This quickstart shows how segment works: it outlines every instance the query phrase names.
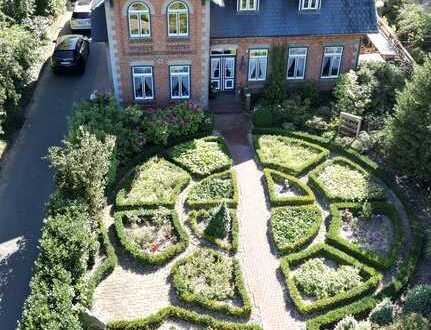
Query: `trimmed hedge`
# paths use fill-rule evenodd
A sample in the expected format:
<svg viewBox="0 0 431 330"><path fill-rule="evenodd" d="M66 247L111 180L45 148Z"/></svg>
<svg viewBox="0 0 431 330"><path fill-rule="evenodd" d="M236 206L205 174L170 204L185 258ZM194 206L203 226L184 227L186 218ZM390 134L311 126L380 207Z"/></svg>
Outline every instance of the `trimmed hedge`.
<svg viewBox="0 0 431 330"><path fill-rule="evenodd" d="M278 250L282 254L286 254L290 253L311 242L315 238L318 233L323 220L322 214L320 210L315 204L311 205L292 206L273 208L271 214L271 226L273 239ZM276 238L274 233L276 229L277 225L274 218L276 217L278 212L283 212L284 209L290 210L288 209L309 212L315 212L317 213L313 224L309 226L308 230L300 235L300 237L296 237L295 242L291 243L282 244ZM299 218L299 214L292 218L296 219ZM289 227L289 228L293 226L292 223Z"/></svg>
<svg viewBox="0 0 431 330"><path fill-rule="evenodd" d="M311 189L305 184L298 179L292 176L284 174L280 172L270 169L264 169L264 176L268 191L271 206L275 207L279 206L292 205L302 205L313 204L315 201L315 196ZM279 196L276 192L276 186L274 178L278 178L287 181L294 186L299 190L304 193L304 195L290 196Z"/></svg>
<svg viewBox="0 0 431 330"><path fill-rule="evenodd" d="M242 302L242 306L240 307L227 303L208 299L201 295L186 291L183 287L183 282L177 273L180 266L186 263L193 255L192 255L176 262L171 271L171 277L177 294L180 299L187 303L194 304L208 309L209 310L237 317L249 317L252 309L251 303L246 289L244 285L241 269L238 260L233 259L234 274L233 274L235 290ZM207 250L214 254L220 254L212 250Z"/></svg>
<svg viewBox="0 0 431 330"><path fill-rule="evenodd" d="M86 284L86 294L87 300L85 304L87 308L91 308L93 302L93 298L95 290L100 283L112 273L118 262L118 260L111 242L110 241L107 231L101 219L98 220L100 230L99 239L101 243L100 247L105 255L106 255L106 259L100 264L91 276L87 279Z"/></svg>
<svg viewBox="0 0 431 330"><path fill-rule="evenodd" d="M324 183L319 180L319 175L325 168L334 164L348 167L352 170L358 171L363 175L369 175L369 173L361 167L348 159L341 157L336 157L324 163L319 166L309 174L309 184L314 187L318 190L322 192L327 199L331 202L337 202L354 201L351 199L346 197L346 198L334 195L330 190L328 190ZM378 195L365 198L363 198L372 201L386 200L384 192L382 195Z"/></svg>
<svg viewBox="0 0 431 330"><path fill-rule="evenodd" d="M254 324L233 323L224 321L220 321L206 315L202 315L176 306L170 306L160 310L160 311L145 318L129 321L118 321L110 322L107 326L107 330L150 330L159 328L167 319L177 319L190 322L201 326L208 327L215 330L264 330L261 326Z"/></svg>
<svg viewBox="0 0 431 330"><path fill-rule="evenodd" d="M228 234L230 242L226 242L220 239L212 237L205 233L205 230L200 230L197 220L200 217L209 217L210 215L209 210L202 209L200 210L194 210L189 213L188 217L192 230L198 237L203 238L211 242L220 248L234 253L238 252L239 244L239 225L238 218L236 214L236 210L232 209L229 210L232 222L231 225L231 232Z"/></svg>
<svg viewBox="0 0 431 330"><path fill-rule="evenodd" d="M144 264L159 265L166 263L171 259L185 250L190 242L187 234L183 228L175 211L170 211L170 217L178 238L178 243L168 247L162 252L154 254L143 252L139 246L129 238L125 232L123 220L123 217L129 214L148 216L152 215L156 210L130 210L128 211L122 211L116 212L114 216L115 224L116 234L123 248L139 262Z"/></svg>
<svg viewBox="0 0 431 330"><path fill-rule="evenodd" d="M123 184L123 188L118 192L116 199L115 205L116 209L128 209L138 207L156 208L159 207L174 208L178 196L184 188L188 185L190 181L190 177L186 171L174 164L167 161L160 157L160 162L165 162L174 169L177 169L179 174L184 174L183 178L179 179L174 189L171 198L163 200L147 201L137 200L133 201L129 201L128 193L134 188L132 186L135 179L138 177L141 170L145 170L145 167L151 159L147 160L147 162L140 166L135 167L135 168L128 176Z"/></svg>
<svg viewBox="0 0 431 330"><path fill-rule="evenodd" d="M331 220L327 236L327 242L332 245L342 250L356 258L362 262L369 264L377 268L383 269L391 267L394 263L397 257L398 252L403 243L402 230L402 224L397 211L392 205L382 202L374 202L370 204L373 213L382 213L390 219L393 226L394 235L390 250L387 256L382 256L372 252L346 240L339 235L339 231L342 225L342 218L340 209L346 209L353 210L354 213L360 211L362 207L362 205L358 203L340 203L331 205L330 214L331 212Z"/></svg>
<svg viewBox="0 0 431 330"><path fill-rule="evenodd" d="M422 224L415 214L416 210L411 205L392 178L375 162L367 157L350 148L345 148L332 142L332 140L302 132L293 132L282 129L266 128L262 129L254 129L253 134L273 134L290 136L318 144L332 151L352 159L361 166L375 176L380 178L402 203L405 209L410 222L411 231L413 235L412 244L408 257L404 259L394 279L373 297L364 298L362 304L358 302L354 304L345 306L328 313L327 320L324 315L311 320L307 322L307 330L316 330L332 322L336 322L348 315L356 315L371 309L375 307L379 301L386 297L398 298L408 285L411 276L415 270L418 261L421 255L422 249L424 242L424 233L422 229ZM375 301L374 306L368 307L373 299ZM312 327L308 328L309 323Z"/></svg>
<svg viewBox="0 0 431 330"><path fill-rule="evenodd" d="M169 149L166 153L167 158L171 161L177 165L181 167L190 173L194 176L201 179L206 177L212 174L225 171L230 169L232 165L232 158L230 152L227 147L225 143L223 138L218 136L209 136L203 138L190 141L177 145ZM226 163L220 163L220 159L212 159L212 164L208 166L208 161L201 159L206 155L203 153L201 153L199 149L188 150L187 147L190 146L197 142L202 142L212 142L217 144L221 152L225 154L230 160ZM176 158L182 154L186 154L190 152L193 153L198 153L195 157L199 158L199 160L209 167L204 169L202 166L191 166L182 161Z"/></svg>
<svg viewBox="0 0 431 330"><path fill-rule="evenodd" d="M230 170L225 172L212 175L206 178L199 182L190 189L189 194L186 200L186 206L192 209L210 208L215 207L225 202L226 202L227 206L231 208L237 208L239 201L239 192L236 177L236 173L232 170ZM194 201L190 201L190 195L193 190L199 185L215 178L224 178L228 177L229 175L233 190L233 194L232 198L212 199L205 199Z"/></svg>
<svg viewBox="0 0 431 330"><path fill-rule="evenodd" d="M361 263L343 252L325 244L317 244L304 251L290 255L282 259L281 268L286 279L290 295L298 310L303 314L325 310L352 302L359 297L363 297L373 292L377 287L382 277L376 270ZM346 292L339 293L334 296L317 300L311 303L307 303L303 301L301 294L294 277L290 276L291 268L301 264L310 259L317 257L324 257L335 261L339 264L351 265L359 268L361 276L368 278L364 283Z"/></svg>
<svg viewBox="0 0 431 330"><path fill-rule="evenodd" d="M321 146L310 143L296 138L288 137L291 142L296 143L307 148L309 148L321 152L314 157L309 160L301 163L294 166L289 166L269 161L265 161L262 157L262 153L260 144L259 140L263 135L256 134L258 135L253 136L254 145L258 159L258 160L263 167L267 167L275 170L290 174L296 176L300 176L308 172L310 169L324 160L329 156L329 151Z"/></svg>

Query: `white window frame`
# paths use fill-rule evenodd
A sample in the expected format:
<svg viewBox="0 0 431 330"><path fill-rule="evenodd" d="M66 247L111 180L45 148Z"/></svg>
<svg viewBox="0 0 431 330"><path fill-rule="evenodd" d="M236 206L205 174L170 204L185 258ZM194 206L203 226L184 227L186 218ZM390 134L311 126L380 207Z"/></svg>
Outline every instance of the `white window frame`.
<svg viewBox="0 0 431 330"><path fill-rule="evenodd" d="M132 67L133 90L134 98L134 99L138 101L149 100L154 100L154 83L153 66L143 65L141 66L136 66ZM138 97L136 94L136 89L135 78L141 78L144 82L142 85L143 86L142 97ZM151 79L151 96L149 97L146 96L145 90L145 78L147 78L150 77ZM139 68L144 69L150 69L149 72L141 73L136 73L135 70Z"/></svg>
<svg viewBox="0 0 431 330"><path fill-rule="evenodd" d="M288 49L288 54L287 69L286 76L288 80L301 80L305 79L305 73L307 64L308 48L306 47L292 47ZM300 58L304 58L304 65L303 72L302 76L300 76L296 75L298 62L297 59ZM289 63L291 58L295 59L295 63L294 74L296 74L292 77L289 77ZM306 51L302 54L293 54L294 50L298 51L299 50L303 50Z"/></svg>
<svg viewBox="0 0 431 330"><path fill-rule="evenodd" d="M329 47L325 47L324 52L323 59L322 57L321 75L321 79L331 79L338 78L340 74L342 59L344 48L343 46L331 46ZM330 65L329 70L330 74L333 71L334 61L337 57L338 59L337 75L332 75L324 76L323 73L324 66L325 62L325 58L329 58L328 57L330 58Z"/></svg>
<svg viewBox="0 0 431 330"><path fill-rule="evenodd" d="M300 0L300 10L316 10L320 9L321 4L321 0ZM314 7L313 5L314 2Z"/></svg>
<svg viewBox="0 0 431 330"><path fill-rule="evenodd" d="M259 0L242 0L238 0L237 5L238 12L239 11L257 11L259 7ZM243 4L245 3L245 7ZM246 1L244 2L242 1Z"/></svg>
<svg viewBox="0 0 431 330"><path fill-rule="evenodd" d="M187 4L182 1L173 1L173 2L169 4L167 11L167 20L168 36L171 37L188 37L189 35L189 9L187 5ZM179 32L180 30L180 18L181 14L186 14L186 20L187 31L184 33ZM175 15L176 18L175 21L177 33L171 33L170 30L170 15ZM172 9L172 6L177 3L181 3L184 7L184 9Z"/></svg>
<svg viewBox="0 0 431 330"><path fill-rule="evenodd" d="M190 99L191 95L191 78L190 80L191 72L191 66L189 65L173 65L169 67L170 92L170 98L174 100L179 99ZM181 77L187 77L188 84L189 88L188 93L190 95L184 96L182 94L182 84L179 85L179 96L174 96L173 93L173 83L172 81L174 76ZM174 72L172 71L176 68L187 68L187 72Z"/></svg>
<svg viewBox="0 0 431 330"><path fill-rule="evenodd" d="M140 1L138 1L131 4L128 9L128 18L129 32L129 36L132 38L146 38L151 37L151 14L149 9L147 5ZM139 33L138 34L134 34L132 33L131 20L131 15L133 14L137 15L139 29ZM142 31L142 25L141 27L142 20L142 16L144 15L148 15L149 28L147 34L143 34ZM132 8L135 4L140 4L144 5L146 9L140 10L136 10Z"/></svg>
<svg viewBox="0 0 431 330"><path fill-rule="evenodd" d="M256 49L250 49L249 52L248 76L248 81L266 81L267 77L268 63L268 49L258 49L254 48ZM262 63L261 61L263 58L265 65L265 77L260 77L252 78L251 75L252 72L251 67L252 60L257 62L256 63L256 74L258 73ZM259 52L264 52L264 55L260 54L255 54Z"/></svg>

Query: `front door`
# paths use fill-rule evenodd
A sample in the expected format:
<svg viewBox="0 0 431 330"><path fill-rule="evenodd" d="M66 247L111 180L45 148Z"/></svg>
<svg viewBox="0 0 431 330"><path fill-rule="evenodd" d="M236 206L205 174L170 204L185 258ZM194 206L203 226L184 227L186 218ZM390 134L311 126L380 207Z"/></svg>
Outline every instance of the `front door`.
<svg viewBox="0 0 431 330"><path fill-rule="evenodd" d="M211 59L211 87L219 91L234 91L235 85L235 56L212 56Z"/></svg>

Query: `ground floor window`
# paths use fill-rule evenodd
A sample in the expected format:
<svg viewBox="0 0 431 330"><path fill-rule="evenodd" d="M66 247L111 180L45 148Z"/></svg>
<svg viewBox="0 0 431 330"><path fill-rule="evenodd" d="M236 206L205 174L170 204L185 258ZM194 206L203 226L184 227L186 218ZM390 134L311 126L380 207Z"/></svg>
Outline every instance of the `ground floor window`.
<svg viewBox="0 0 431 330"><path fill-rule="evenodd" d="M135 100L150 100L154 99L154 93L153 72L153 68L150 66L141 66L137 67L133 67L132 70L134 89L134 96Z"/></svg>
<svg viewBox="0 0 431 330"><path fill-rule="evenodd" d="M306 60L307 56L308 48L301 48L290 48L288 52L287 79L291 80L304 79L305 75Z"/></svg>
<svg viewBox="0 0 431 330"><path fill-rule="evenodd" d="M248 81L262 81L266 80L267 73L268 55L268 49L251 49L249 57L249 70Z"/></svg>
<svg viewBox="0 0 431 330"><path fill-rule="evenodd" d="M325 47L323 60L322 65L321 78L336 78L339 76L342 56L343 51L343 47Z"/></svg>
<svg viewBox="0 0 431 330"><path fill-rule="evenodd" d="M170 79L171 99L186 99L190 98L190 66L183 65L170 66Z"/></svg>

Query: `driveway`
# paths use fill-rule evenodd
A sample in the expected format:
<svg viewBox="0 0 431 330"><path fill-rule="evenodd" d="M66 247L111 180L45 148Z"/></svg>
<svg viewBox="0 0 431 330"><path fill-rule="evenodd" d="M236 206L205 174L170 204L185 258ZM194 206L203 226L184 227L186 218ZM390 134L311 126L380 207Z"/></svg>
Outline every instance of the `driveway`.
<svg viewBox="0 0 431 330"><path fill-rule="evenodd" d="M74 103L87 98L94 89L102 91L110 90L105 48L105 44L92 44L90 57L86 73L82 76L55 76L47 66L40 79L31 104L26 122L13 148L9 153L2 172L2 178L0 182L0 322L2 330L11 330L16 328L16 322L20 317L23 304L29 292L29 282L31 278L33 263L38 253L37 246L44 213L44 206L54 187L52 173L49 169L47 161L43 159L51 145L59 145L66 132L68 116L71 112Z"/></svg>

